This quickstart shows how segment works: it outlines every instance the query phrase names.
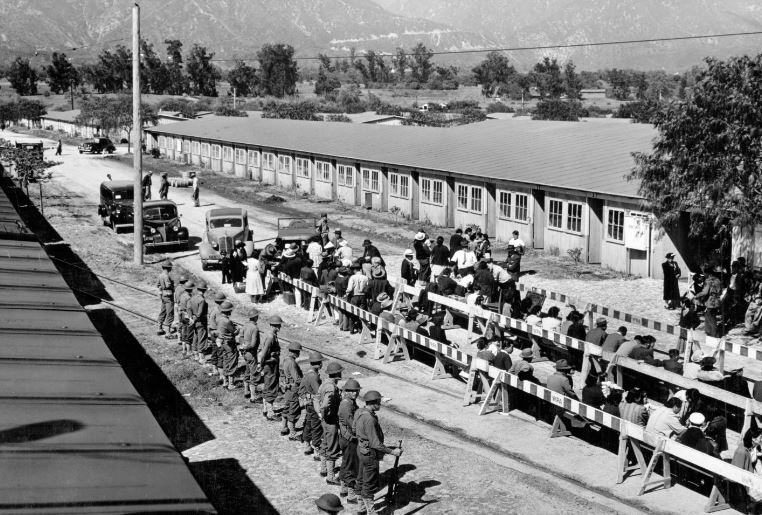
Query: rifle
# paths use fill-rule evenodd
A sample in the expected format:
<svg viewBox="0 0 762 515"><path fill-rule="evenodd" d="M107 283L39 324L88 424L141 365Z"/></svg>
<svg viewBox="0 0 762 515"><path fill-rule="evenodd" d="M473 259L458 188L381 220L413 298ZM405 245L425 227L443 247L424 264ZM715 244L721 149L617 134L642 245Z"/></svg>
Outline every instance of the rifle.
<svg viewBox="0 0 762 515"><path fill-rule="evenodd" d="M393 513L395 508L397 489L399 479L398 474L398 467L400 456L396 456L391 476L388 487L387 496L386 494L387 505L389 509L389 513ZM400 439L398 444L398 448L402 449L402 440Z"/></svg>

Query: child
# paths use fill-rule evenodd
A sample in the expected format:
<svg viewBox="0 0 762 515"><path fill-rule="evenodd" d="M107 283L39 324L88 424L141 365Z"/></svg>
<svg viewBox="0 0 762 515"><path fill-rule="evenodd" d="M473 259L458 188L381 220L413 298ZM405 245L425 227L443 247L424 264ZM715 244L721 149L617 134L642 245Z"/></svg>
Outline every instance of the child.
<svg viewBox="0 0 762 515"><path fill-rule="evenodd" d="M230 258L225 250L220 251L221 256L221 260L222 284L232 283L232 271L231 262Z"/></svg>

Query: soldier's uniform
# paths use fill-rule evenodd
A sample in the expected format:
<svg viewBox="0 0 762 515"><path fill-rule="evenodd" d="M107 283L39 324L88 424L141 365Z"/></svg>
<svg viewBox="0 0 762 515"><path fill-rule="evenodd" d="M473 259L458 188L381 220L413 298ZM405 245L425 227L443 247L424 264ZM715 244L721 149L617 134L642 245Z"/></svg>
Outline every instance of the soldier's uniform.
<svg viewBox="0 0 762 515"><path fill-rule="evenodd" d="M235 389L234 378L238 362L238 351L235 337L238 333L238 329L229 318L234 306L228 300L221 304L217 322L218 335L217 340L222 350L223 372L225 378L227 378L227 388L231 390Z"/></svg>
<svg viewBox="0 0 762 515"><path fill-rule="evenodd" d="M180 299L182 295L185 291L185 284L187 281L187 276L183 275L178 279L178 284L175 288L173 296L174 304L174 314L173 331L177 330L176 331L179 338L180 337L181 329L182 325L181 320L182 317L180 311Z"/></svg>
<svg viewBox="0 0 762 515"><path fill-rule="evenodd" d="M207 326L209 339L214 344L210 345L211 351L209 358L209 362L215 369L219 375L220 379L224 381L225 377L222 370L223 366L222 353L221 346L216 344L218 333L218 319L220 315L220 305L227 299L223 293L219 292L215 295L213 304L210 305ZM210 372L209 375L214 375L215 372Z"/></svg>
<svg viewBox="0 0 762 515"><path fill-rule="evenodd" d="M284 396L283 427L281 432L284 436L291 433L289 439L293 441L300 440L300 437L296 435L296 430L295 425L300 416L302 409L300 405L298 391L299 386L303 377L303 372L295 360L301 350L301 345L296 342L291 342L288 347L289 355L285 357L282 363L282 380L285 392Z"/></svg>
<svg viewBox="0 0 762 515"><path fill-rule="evenodd" d="M374 507L374 494L379 488L379 463L385 454L391 454L394 450L384 444L384 435L375 412L364 406L355 412L354 427L358 442L357 449L359 464L359 470L356 482L356 488L364 501L368 515L376 513ZM367 404L369 394L374 393L378 395L378 401L380 401L380 394L370 391L364 396Z"/></svg>
<svg viewBox="0 0 762 515"><path fill-rule="evenodd" d="M343 368L338 362L332 362L327 365L326 370L329 378L320 385L317 396L318 400L319 415L322 430L321 451L321 475L326 475L328 484L339 485L334 473L335 463L340 457L341 453L339 442L338 409L341 399L340 391L337 385L338 380L340 379Z"/></svg>
<svg viewBox="0 0 762 515"><path fill-rule="evenodd" d="M195 293L188 302L188 309L191 322L193 338L192 339L192 350L196 353L195 358L202 364L204 359L203 355L208 349L208 335L207 331L208 315L208 305L204 297L204 294L207 288L205 282L200 282L196 287Z"/></svg>
<svg viewBox="0 0 762 515"><path fill-rule="evenodd" d="M260 344L260 332L257 323L259 312L255 311L250 317L243 327L241 334L242 335L240 344L241 352L246 364L244 379L245 397L248 394L250 402L255 402L256 392L256 385L259 381L260 376L257 370L257 355Z"/></svg>
<svg viewBox="0 0 762 515"><path fill-rule="evenodd" d="M258 369L261 369L264 380L263 393L264 416L269 420L276 420L273 409L273 404L279 393L279 367L280 345L277 337L277 333L282 325L282 321L279 316L275 315L269 318L270 328L264 335L257 355Z"/></svg>
<svg viewBox="0 0 762 515"><path fill-rule="evenodd" d="M167 333L164 330L164 325L167 325L167 332L171 332L171 326L174 316L174 302L173 295L175 290L173 281L169 273L172 268L172 262L166 262L162 265L163 271L159 278L157 286L159 290L161 305L158 320L158 326L157 335L163 335Z"/></svg>
<svg viewBox="0 0 762 515"><path fill-rule="evenodd" d="M320 387L321 381L318 371L322 362L322 355L316 352L310 352L310 358L311 368L305 373L300 383L298 391L300 402L305 408L305 419L302 437L304 452L307 455L317 452L315 459L320 461L320 456L322 436L322 427L318 414L319 408L317 395Z"/></svg>
<svg viewBox="0 0 762 515"><path fill-rule="evenodd" d="M339 476L341 484L341 496L348 495L347 502L355 503L359 494L356 489L356 480L359 468L359 462L357 454L357 439L354 429L354 415L358 408L355 398L351 396L355 391L359 391L360 387L355 380L351 379L345 385L345 391L338 410L339 430L339 443L342 454L342 461ZM356 388L350 392L348 388L352 382L356 384Z"/></svg>
<svg viewBox="0 0 762 515"><path fill-rule="evenodd" d="M190 320L189 305L192 290L194 289L194 285L192 281L187 281L184 286L184 290L180 296L179 301L180 335L180 341L183 347L183 356L187 355L190 352L190 348L193 335L193 331Z"/></svg>

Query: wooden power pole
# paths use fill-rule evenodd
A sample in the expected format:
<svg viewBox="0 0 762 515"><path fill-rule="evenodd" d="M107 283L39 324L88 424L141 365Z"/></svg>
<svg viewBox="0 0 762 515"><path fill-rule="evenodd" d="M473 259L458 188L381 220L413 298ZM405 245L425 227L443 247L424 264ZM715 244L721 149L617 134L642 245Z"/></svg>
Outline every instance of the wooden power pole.
<svg viewBox="0 0 762 515"><path fill-rule="evenodd" d="M135 175L134 192L134 264L143 264L143 213L142 168L142 147L141 143L142 123L140 112L141 97L140 78L140 6L135 2L132 12L133 16L132 80L133 102L133 133L131 137L133 145L133 166Z"/></svg>

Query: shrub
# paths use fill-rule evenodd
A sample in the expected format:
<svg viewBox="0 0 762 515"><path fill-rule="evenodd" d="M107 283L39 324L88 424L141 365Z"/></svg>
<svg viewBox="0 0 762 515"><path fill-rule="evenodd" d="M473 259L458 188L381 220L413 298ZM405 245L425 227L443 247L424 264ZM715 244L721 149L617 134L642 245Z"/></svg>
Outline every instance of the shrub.
<svg viewBox="0 0 762 515"><path fill-rule="evenodd" d="M351 123L352 121L346 114L340 113L338 114L327 114L324 118L326 122L347 122Z"/></svg>
<svg viewBox="0 0 762 515"><path fill-rule="evenodd" d="M474 109L479 109L479 102L475 100L456 100L452 101L448 104L448 108L452 111L458 111L471 108Z"/></svg>
<svg viewBox="0 0 762 515"><path fill-rule="evenodd" d="M248 114L244 111L225 106L220 106L215 112L216 116L239 117L248 117Z"/></svg>
<svg viewBox="0 0 762 515"><path fill-rule="evenodd" d="M574 121L579 121L579 114L581 110L581 104L577 101L566 101L554 99L540 101L537 105L534 113L531 118L535 120Z"/></svg>
<svg viewBox="0 0 762 515"><path fill-rule="evenodd" d="M486 113L514 113L515 111L513 108L501 102L491 102L486 108Z"/></svg>
<svg viewBox="0 0 762 515"><path fill-rule="evenodd" d="M560 250L558 246L552 245L550 245L548 250L550 255L556 257L560 256Z"/></svg>
<svg viewBox="0 0 762 515"><path fill-rule="evenodd" d="M318 105L313 101L309 100L297 102L276 102L271 100L263 107L262 118L288 119L299 120L322 121L324 117L317 115Z"/></svg>
<svg viewBox="0 0 762 515"><path fill-rule="evenodd" d="M663 105L657 101L649 100L643 100L639 101L631 102L621 104L614 115L617 118L630 118L633 123L653 123L657 114Z"/></svg>
<svg viewBox="0 0 762 515"><path fill-rule="evenodd" d="M572 259L575 265L577 265L580 263L582 254L582 248L572 248L567 250L567 252L568 256Z"/></svg>

